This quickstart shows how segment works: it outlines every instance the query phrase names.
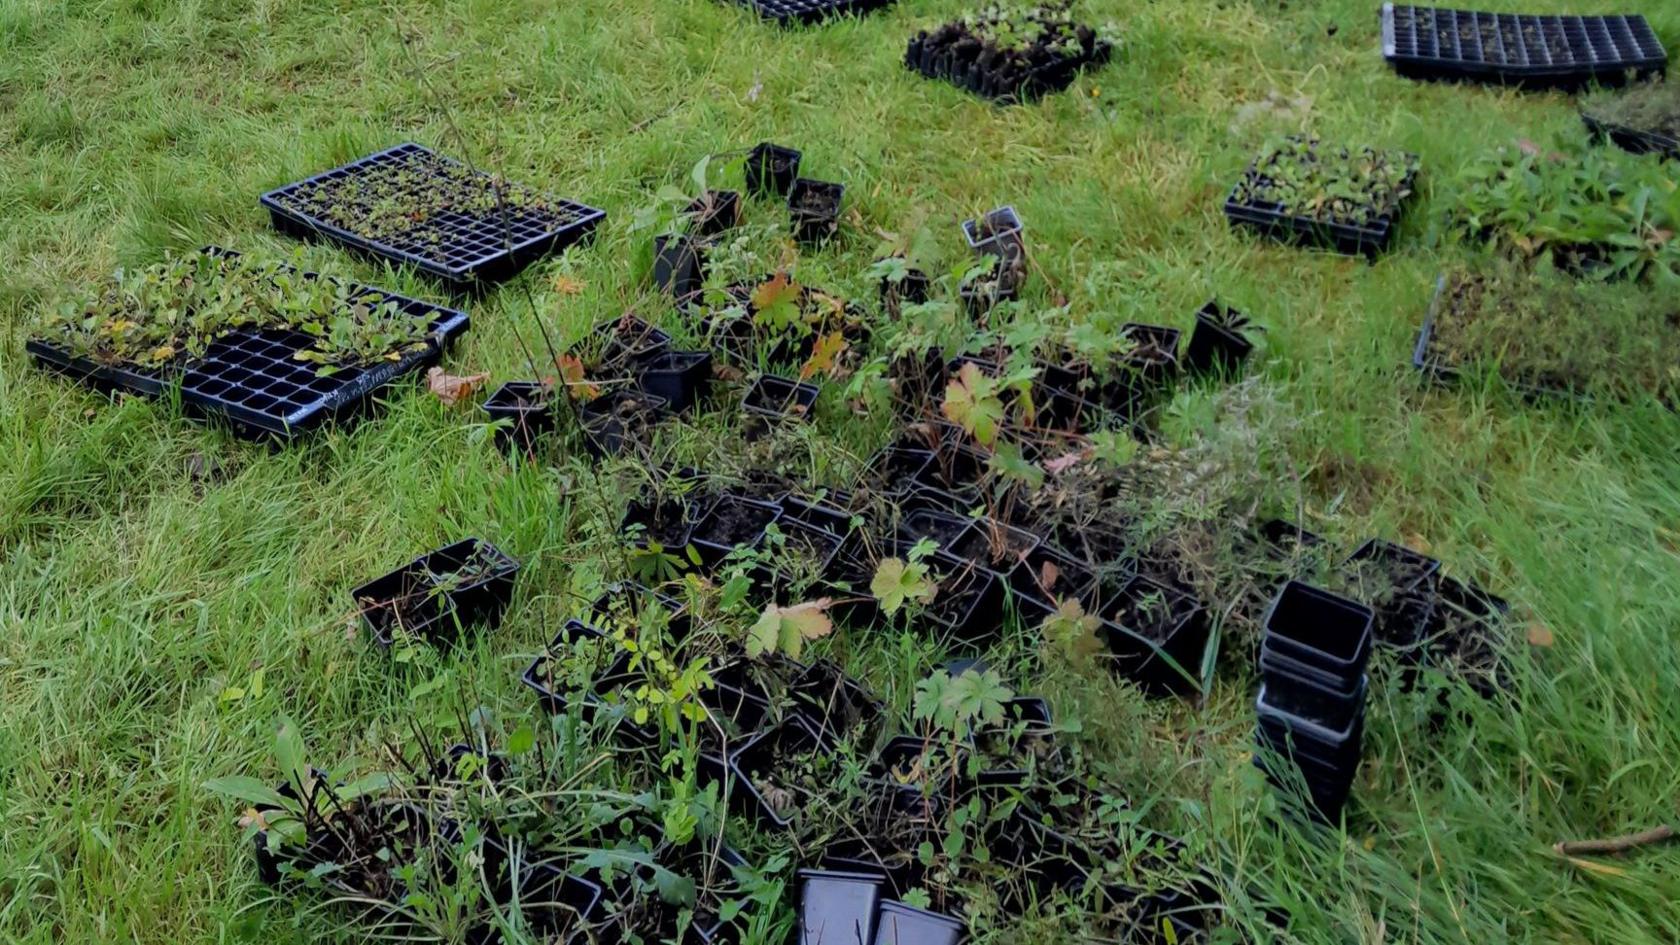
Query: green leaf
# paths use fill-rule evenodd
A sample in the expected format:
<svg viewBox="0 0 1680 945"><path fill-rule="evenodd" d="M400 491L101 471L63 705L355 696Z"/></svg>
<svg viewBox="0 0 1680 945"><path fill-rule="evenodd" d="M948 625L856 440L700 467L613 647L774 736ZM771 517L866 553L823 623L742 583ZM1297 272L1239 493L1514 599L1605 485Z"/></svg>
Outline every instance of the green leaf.
<svg viewBox="0 0 1680 945"><path fill-rule="evenodd" d="M871 592L880 604L882 611L890 616L912 601L924 605L932 602L937 590L936 586L928 577L926 566L919 562L907 563L895 557L883 559L879 564L871 582Z"/></svg>
<svg viewBox="0 0 1680 945"><path fill-rule="evenodd" d="M282 795L271 785L249 776L227 776L210 779L202 784L203 788L214 793L249 804L281 809L289 809L294 803Z"/></svg>
<svg viewBox="0 0 1680 945"><path fill-rule="evenodd" d="M296 724L288 717L282 716L277 726L275 737L275 757L281 768L291 783L302 786L309 782L309 770L304 742Z"/></svg>
<svg viewBox="0 0 1680 945"><path fill-rule="evenodd" d="M521 755L531 752L535 746L535 732L531 724L527 723L521 725L511 733L508 740L507 749L510 754Z"/></svg>
<svg viewBox="0 0 1680 945"><path fill-rule="evenodd" d="M1004 419L1005 409L998 392L998 382L982 373L974 362L965 362L960 369L957 377L948 384L941 410L944 415L983 445L990 446L996 442L998 430Z"/></svg>

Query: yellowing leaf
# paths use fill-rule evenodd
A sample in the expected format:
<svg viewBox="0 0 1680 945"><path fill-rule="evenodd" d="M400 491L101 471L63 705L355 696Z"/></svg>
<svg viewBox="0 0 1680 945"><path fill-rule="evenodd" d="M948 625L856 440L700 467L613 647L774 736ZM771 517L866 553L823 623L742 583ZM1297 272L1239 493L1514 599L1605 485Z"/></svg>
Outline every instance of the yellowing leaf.
<svg viewBox="0 0 1680 945"><path fill-rule="evenodd" d="M784 607L773 604L767 606L749 632L745 647L750 659L769 653L783 653L794 659L800 658L805 642L821 638L832 632L833 624L826 612L833 602L829 597Z"/></svg>
<svg viewBox="0 0 1680 945"><path fill-rule="evenodd" d="M553 283L553 288L558 294L566 296L578 295L586 288L584 283L565 274L555 276Z"/></svg>
<svg viewBox="0 0 1680 945"><path fill-rule="evenodd" d="M837 367L837 358L847 349L847 343L841 332L833 332L819 337L813 346L812 353L800 370L799 381L805 381L820 373L833 374Z"/></svg>
<svg viewBox="0 0 1680 945"><path fill-rule="evenodd" d="M1529 644L1538 647L1549 648L1555 644L1555 637L1551 629L1538 621L1532 621L1527 628L1527 639Z"/></svg>
<svg viewBox="0 0 1680 945"><path fill-rule="evenodd" d="M957 378L948 384L941 408L941 413L983 445L989 446L996 442L998 430L1004 416L1004 406L997 394L997 381L981 372L978 366L972 362L965 362L960 369Z"/></svg>
<svg viewBox="0 0 1680 945"><path fill-rule="evenodd" d="M871 593L878 601L884 613L891 615L908 603L915 602L924 605L931 603L937 592L937 585L929 579L925 565L918 562L906 562L895 557L881 560L871 582Z"/></svg>
<svg viewBox="0 0 1680 945"><path fill-rule="evenodd" d="M560 355L556 362L561 380L569 394L576 399L586 401L593 400L601 394L599 387L589 382L585 366L580 358L569 353Z"/></svg>
<svg viewBox="0 0 1680 945"><path fill-rule="evenodd" d="M453 406L472 395L481 388L488 379L489 375L485 373L463 376L450 375L438 367L432 367L427 374L427 385L431 393L447 406Z"/></svg>

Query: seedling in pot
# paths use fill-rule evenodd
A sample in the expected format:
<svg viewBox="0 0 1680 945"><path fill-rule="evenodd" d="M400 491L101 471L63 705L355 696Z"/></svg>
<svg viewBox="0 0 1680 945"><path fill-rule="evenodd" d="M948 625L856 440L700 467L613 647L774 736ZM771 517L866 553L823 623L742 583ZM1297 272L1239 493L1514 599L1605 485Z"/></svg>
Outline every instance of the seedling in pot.
<svg viewBox="0 0 1680 945"><path fill-rule="evenodd" d="M837 232L844 191L844 185L800 177L793 185L788 196L788 205L796 239L803 244L819 244L828 240Z"/></svg>
<svg viewBox="0 0 1680 945"><path fill-rule="evenodd" d="M920 305L928 302L933 283L925 271L916 267L911 259L903 255L893 255L877 260L868 271L868 275L876 281L883 310L889 318L899 319L906 305Z"/></svg>
<svg viewBox="0 0 1680 945"><path fill-rule="evenodd" d="M632 377L637 365L669 349L672 340L668 334L630 312L597 325L585 341L574 347L573 353L589 371L605 374L609 380Z"/></svg>
<svg viewBox="0 0 1680 945"><path fill-rule="evenodd" d="M500 386L483 404L482 408L495 426L495 435L499 447L504 451L514 446L523 454L532 454L539 438L553 430L558 422L557 399L550 385L539 381L510 381Z"/></svg>
<svg viewBox="0 0 1680 945"><path fill-rule="evenodd" d="M985 5L935 30L918 33L910 42L905 55L906 65L928 77L944 79L999 104L1016 104L1067 88L1082 68L1107 62L1115 41L1070 18L1069 3L1052 0L1036 6L1010 8L996 4Z"/></svg>
<svg viewBox="0 0 1680 945"><path fill-rule="evenodd" d="M745 165L745 176L747 191L757 196L787 196L798 174L802 152L762 141L749 152Z"/></svg>
<svg viewBox="0 0 1680 945"><path fill-rule="evenodd" d="M440 643L462 628L480 623L495 625L508 605L519 563L486 542L467 538L423 556L401 568L355 589L352 593L364 626L373 640L381 646L389 646L397 636Z"/></svg>
<svg viewBox="0 0 1680 945"><path fill-rule="evenodd" d="M691 233L702 238L717 235L737 225L741 212L741 194L736 191L720 191L707 189L688 206L686 213L690 220Z"/></svg>
<svg viewBox="0 0 1680 945"><path fill-rule="evenodd" d="M959 295L968 313L976 319L982 319L1000 304L1018 300L1027 275L1024 260L1010 260L997 256L984 257L972 267L966 270L959 280Z"/></svg>
<svg viewBox="0 0 1680 945"><path fill-rule="evenodd" d="M806 667L792 683L789 690L794 702L795 711L804 717L812 730L826 745L848 740L861 745L868 742L867 736L885 715L885 705L860 683L846 675L840 666L828 660L817 660Z"/></svg>
<svg viewBox="0 0 1680 945"><path fill-rule="evenodd" d="M979 219L964 220L961 225L964 237L971 250L978 255L1002 257L1007 260L1018 260L1025 256L1024 224L1013 206L1003 206L989 212Z"/></svg>
<svg viewBox="0 0 1680 945"><path fill-rule="evenodd" d="M665 401L641 391L620 390L605 394L588 402L579 411L580 422L584 430L586 448L594 457L603 458L619 456L632 449L645 449L650 444L652 428L665 408Z"/></svg>
<svg viewBox="0 0 1680 945"><path fill-rule="evenodd" d="M1132 579L1101 615L1105 618L1104 635L1111 652L1113 669L1153 692L1180 692L1198 688L1200 671L1209 635L1208 615L1202 604L1188 593L1141 576Z"/></svg>
<svg viewBox="0 0 1680 945"><path fill-rule="evenodd" d="M738 549L756 548L763 540L768 527L781 516L780 506L726 491L719 497L691 531L691 542L699 551L706 567L714 567Z"/></svg>
<svg viewBox="0 0 1680 945"><path fill-rule="evenodd" d="M832 790L839 768L838 761L824 749L822 743L801 718L792 715L754 738L728 758L735 782L730 793L731 799L745 812L756 817L764 829L775 831L793 829L809 813L815 813L823 809L822 799Z"/></svg>
<svg viewBox="0 0 1680 945"><path fill-rule="evenodd" d="M1003 721L998 724L981 725L974 733L974 750L976 757L976 781L981 787L1024 786L1041 765L1057 766L1054 720L1049 704L1040 697L1014 697L1003 702Z"/></svg>
<svg viewBox="0 0 1680 945"><path fill-rule="evenodd" d="M1376 614L1375 636L1377 643L1408 650L1420 641L1435 604L1440 562L1411 549L1379 539L1372 539L1353 553L1343 564L1352 597L1367 603Z"/></svg>
<svg viewBox="0 0 1680 945"><path fill-rule="evenodd" d="M693 237L680 234L662 234L655 237L654 250L653 280L656 287L674 298L679 308L689 307L698 301L705 284L705 265L703 252Z"/></svg>
<svg viewBox="0 0 1680 945"><path fill-rule="evenodd" d="M1253 342L1247 334L1253 326L1249 318L1239 311L1213 299L1196 313L1196 322L1183 361L1185 368L1192 373L1204 373L1216 371L1227 373L1235 372L1253 349Z"/></svg>
<svg viewBox="0 0 1680 945"><path fill-rule="evenodd" d="M807 420L821 391L815 385L802 383L768 374L761 374L743 396L742 409L748 413L773 420Z"/></svg>
<svg viewBox="0 0 1680 945"><path fill-rule="evenodd" d="M1444 575L1439 582L1439 596L1427 634L1425 663L1456 679L1461 680L1480 696L1490 698L1511 692L1515 684L1507 653L1511 644L1510 606L1506 601L1479 588Z"/></svg>

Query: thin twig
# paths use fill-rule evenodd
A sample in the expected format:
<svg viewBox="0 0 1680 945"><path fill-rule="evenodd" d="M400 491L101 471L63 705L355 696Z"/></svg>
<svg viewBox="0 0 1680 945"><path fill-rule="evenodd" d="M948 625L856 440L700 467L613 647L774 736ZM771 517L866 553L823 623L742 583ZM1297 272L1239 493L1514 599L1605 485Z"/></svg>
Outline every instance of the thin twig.
<svg viewBox="0 0 1680 945"><path fill-rule="evenodd" d="M1604 855L1624 853L1637 848L1667 841L1677 836L1673 826L1664 824L1644 831L1609 838L1567 841L1559 841L1553 848L1556 853L1563 856L1580 855Z"/></svg>

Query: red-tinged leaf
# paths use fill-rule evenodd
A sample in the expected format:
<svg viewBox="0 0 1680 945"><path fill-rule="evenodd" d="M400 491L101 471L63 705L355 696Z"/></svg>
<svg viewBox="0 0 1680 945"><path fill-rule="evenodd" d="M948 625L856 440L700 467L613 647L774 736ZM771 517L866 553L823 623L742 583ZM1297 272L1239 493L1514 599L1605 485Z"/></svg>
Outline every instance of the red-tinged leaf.
<svg viewBox="0 0 1680 945"><path fill-rule="evenodd" d="M811 355L800 369L799 380L805 381L820 373L833 375L838 367L837 360L847 347L847 342L841 333L834 332L819 337L813 346Z"/></svg>

